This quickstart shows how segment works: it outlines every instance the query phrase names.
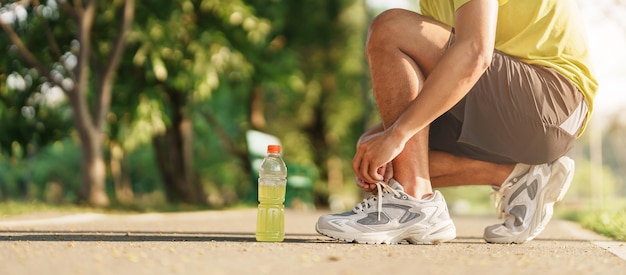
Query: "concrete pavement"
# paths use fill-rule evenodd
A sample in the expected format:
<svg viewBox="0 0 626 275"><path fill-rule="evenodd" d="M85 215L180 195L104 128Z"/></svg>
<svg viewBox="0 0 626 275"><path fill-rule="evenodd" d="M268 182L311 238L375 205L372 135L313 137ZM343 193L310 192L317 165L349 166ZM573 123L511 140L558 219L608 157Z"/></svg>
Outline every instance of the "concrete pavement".
<svg viewBox="0 0 626 275"><path fill-rule="evenodd" d="M497 222L496 218L453 216L458 231L456 240L438 245L366 245L338 242L316 234L314 225L321 212L286 211L286 240L281 243L257 243L254 238L256 209L235 210L156 214L124 215L89 214L16 217L0 221L0 274L248 274L446 274L626 274L626 260L625 243L610 241L571 222L554 219L536 240L520 245L487 244L481 239L484 227Z"/></svg>

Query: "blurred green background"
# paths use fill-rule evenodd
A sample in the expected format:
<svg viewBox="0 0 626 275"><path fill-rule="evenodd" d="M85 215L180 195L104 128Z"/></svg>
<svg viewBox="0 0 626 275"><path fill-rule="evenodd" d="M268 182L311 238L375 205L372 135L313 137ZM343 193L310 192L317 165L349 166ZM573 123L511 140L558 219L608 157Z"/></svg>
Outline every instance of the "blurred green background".
<svg viewBox="0 0 626 275"><path fill-rule="evenodd" d="M44 209L50 206L64 207L76 205L106 209L157 211L251 206L256 204L256 173L254 160L259 158L246 134L263 132L280 140L290 173L288 207L311 210L330 207L334 211L350 208L364 196L355 186L350 165L358 135L378 121L370 89L364 46L368 24L380 11L396 5L417 11L418 1L301 0L143 0L84 1L79 7L76 1L2 1L0 8L0 109L0 212L0 216ZM620 111L606 113L593 121L570 155L576 160L577 168L573 185L559 210L565 216L592 224L624 223L626 188L626 121ZM443 190L453 212L460 214L491 214L490 187L463 187ZM625 11L626 4L621 1L604 1L605 13L613 12L609 20L622 21L613 11Z"/></svg>

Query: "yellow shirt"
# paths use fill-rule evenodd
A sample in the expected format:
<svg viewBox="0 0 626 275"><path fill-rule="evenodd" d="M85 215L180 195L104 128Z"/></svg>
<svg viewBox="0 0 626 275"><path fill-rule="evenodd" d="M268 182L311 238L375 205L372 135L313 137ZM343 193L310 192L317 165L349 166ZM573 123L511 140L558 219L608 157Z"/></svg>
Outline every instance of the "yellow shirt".
<svg viewBox="0 0 626 275"><path fill-rule="evenodd" d="M584 95L589 106L589 114L591 114L594 99L598 85L590 70L586 37L576 2L572 0L499 0L499 7L495 43L495 48L526 63L546 66L554 69L573 82ZM420 0L421 13L451 26L455 25L455 13L457 9L471 0Z"/></svg>

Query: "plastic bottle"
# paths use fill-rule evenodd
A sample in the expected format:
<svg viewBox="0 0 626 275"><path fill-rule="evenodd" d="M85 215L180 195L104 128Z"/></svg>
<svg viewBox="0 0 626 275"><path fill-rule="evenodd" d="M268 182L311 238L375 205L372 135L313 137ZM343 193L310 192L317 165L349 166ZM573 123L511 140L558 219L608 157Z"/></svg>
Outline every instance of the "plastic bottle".
<svg viewBox="0 0 626 275"><path fill-rule="evenodd" d="M286 186L287 168L280 154L281 150L280 145L268 145L267 154L262 163L259 171L258 188L258 197L259 203L257 216L256 241L279 242L284 241L284 205Z"/></svg>

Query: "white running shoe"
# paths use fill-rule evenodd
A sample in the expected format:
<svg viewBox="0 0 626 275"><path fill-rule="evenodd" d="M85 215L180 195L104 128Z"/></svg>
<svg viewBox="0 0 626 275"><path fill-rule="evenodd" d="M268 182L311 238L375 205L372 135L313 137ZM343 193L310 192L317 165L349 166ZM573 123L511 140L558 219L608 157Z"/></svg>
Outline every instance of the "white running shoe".
<svg viewBox="0 0 626 275"><path fill-rule="evenodd" d="M484 235L485 240L490 243L515 243L520 244L531 240L541 233L549 222L553 214L553 206L556 201L562 200L566 193L572 180L575 166L574 161L567 156L563 156L552 163L537 165L518 164L509 177L495 193L496 197L496 207L500 218L504 217L504 223L490 226L485 228Z"/></svg>
<svg viewBox="0 0 626 275"><path fill-rule="evenodd" d="M450 217L446 203L440 191L435 191L431 197L420 200L414 198L405 193L401 185L396 181L392 179L389 185L381 182L377 184L378 194L365 199L350 211L344 213L323 215L319 219L316 225L317 232L332 238L349 242L373 244L395 244L405 240L414 244L435 244L451 240L456 237L456 229Z"/></svg>

